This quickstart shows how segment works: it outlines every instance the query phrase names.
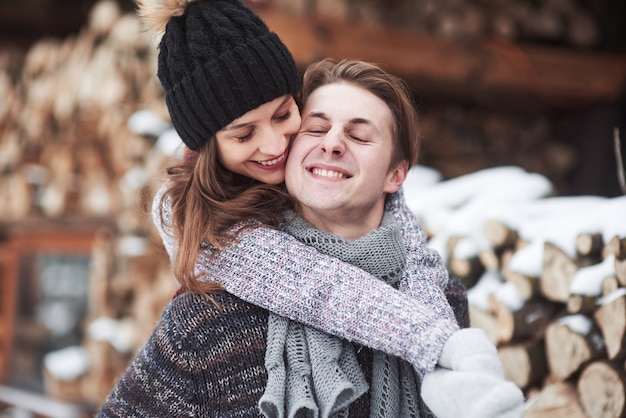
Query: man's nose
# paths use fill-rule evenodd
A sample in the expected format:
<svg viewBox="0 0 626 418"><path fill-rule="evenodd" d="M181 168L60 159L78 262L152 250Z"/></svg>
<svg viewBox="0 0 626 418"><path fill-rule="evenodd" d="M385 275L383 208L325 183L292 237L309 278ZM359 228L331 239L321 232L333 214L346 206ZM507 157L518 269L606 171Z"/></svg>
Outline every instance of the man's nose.
<svg viewBox="0 0 626 418"><path fill-rule="evenodd" d="M334 155L342 155L345 151L345 139L342 132L338 132L331 129L324 137L324 138L320 144L321 149L326 153Z"/></svg>

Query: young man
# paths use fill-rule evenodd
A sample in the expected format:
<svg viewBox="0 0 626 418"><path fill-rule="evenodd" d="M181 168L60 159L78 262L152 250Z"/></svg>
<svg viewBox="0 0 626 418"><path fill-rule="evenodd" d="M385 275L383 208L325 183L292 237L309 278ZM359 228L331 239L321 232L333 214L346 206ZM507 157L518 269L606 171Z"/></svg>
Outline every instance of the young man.
<svg viewBox="0 0 626 418"><path fill-rule="evenodd" d="M399 190L406 177L409 166L417 162L418 140L416 117L406 89L400 81L373 65L357 61L334 62L327 59L310 67L304 76L302 126L292 145L286 169L286 183L289 193L298 203L299 220L287 228L288 232L320 251L350 262L394 285L402 284L398 273L405 265L402 247L398 227L390 216L384 216L387 196ZM515 385L504 380L502 368L495 349L479 329L466 329L453 334L445 344L435 371L425 374L421 393L426 403L438 417L518 417L523 415L523 395ZM379 352L374 352L370 397L372 411L384 404L388 409L380 409L381 416L390 416L389 403L400 411L396 416L412 416L410 411L420 407L417 385L411 381L411 372L404 362L389 366L396 359ZM426 278L417 276L404 283L417 300L439 312L449 309L442 288L437 292ZM378 386L388 384L390 374L399 380L391 390L398 394L380 393Z"/></svg>

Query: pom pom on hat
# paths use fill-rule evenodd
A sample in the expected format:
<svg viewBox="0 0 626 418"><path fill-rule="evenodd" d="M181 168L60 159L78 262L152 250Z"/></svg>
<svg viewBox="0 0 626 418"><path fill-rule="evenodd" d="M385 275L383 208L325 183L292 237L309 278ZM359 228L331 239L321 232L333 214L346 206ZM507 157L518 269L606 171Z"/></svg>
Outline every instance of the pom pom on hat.
<svg viewBox="0 0 626 418"><path fill-rule="evenodd" d="M183 15L188 5L193 2L199 0L136 0L138 8L138 14L142 20L146 28L160 35L164 32L168 21L173 17Z"/></svg>

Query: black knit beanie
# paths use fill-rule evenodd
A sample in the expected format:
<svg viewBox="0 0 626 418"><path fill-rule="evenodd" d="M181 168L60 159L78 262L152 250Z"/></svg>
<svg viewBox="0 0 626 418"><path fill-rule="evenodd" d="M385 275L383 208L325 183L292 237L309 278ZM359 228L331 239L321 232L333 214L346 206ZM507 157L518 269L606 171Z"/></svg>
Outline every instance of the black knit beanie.
<svg viewBox="0 0 626 418"><path fill-rule="evenodd" d="M170 18L160 44L158 63L158 76L165 91L167 106L174 126L184 143L192 150L197 150L217 132L235 119L265 103L287 94L296 94L300 87L300 79L293 57L275 33L270 32L265 24L256 14L236 0L202 0L189 3L183 15Z"/></svg>

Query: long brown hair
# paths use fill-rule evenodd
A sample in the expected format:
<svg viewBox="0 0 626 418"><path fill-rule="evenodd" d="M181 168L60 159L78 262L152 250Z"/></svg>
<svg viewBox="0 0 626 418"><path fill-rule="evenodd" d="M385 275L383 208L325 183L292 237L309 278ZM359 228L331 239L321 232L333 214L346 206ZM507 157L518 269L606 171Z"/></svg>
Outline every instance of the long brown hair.
<svg viewBox="0 0 626 418"><path fill-rule="evenodd" d="M195 263L203 245L212 246L214 252L233 244L241 230L255 226L247 221L255 220L269 226L278 226L284 212L292 206L284 185L269 185L232 172L219 163L216 138L207 141L197 152L187 151L185 157L181 163L168 169L170 183L167 192L163 195L163 199L171 199L171 227L178 244L177 252L172 264L174 274L184 290L202 293L209 293L221 290L222 286L214 281L200 281L195 272Z"/></svg>
<svg viewBox="0 0 626 418"><path fill-rule="evenodd" d="M393 153L390 168L397 166L403 160L407 160L410 167L417 164L420 141L418 118L417 112L409 88L403 80L390 74L378 65L358 60L343 60L338 62L332 59L327 58L309 66L305 72L303 79L301 102L305 104L310 94L318 88L328 84L345 82L362 88L370 92L385 102L392 112L392 131L394 136Z"/></svg>

